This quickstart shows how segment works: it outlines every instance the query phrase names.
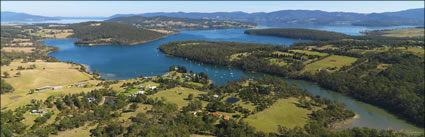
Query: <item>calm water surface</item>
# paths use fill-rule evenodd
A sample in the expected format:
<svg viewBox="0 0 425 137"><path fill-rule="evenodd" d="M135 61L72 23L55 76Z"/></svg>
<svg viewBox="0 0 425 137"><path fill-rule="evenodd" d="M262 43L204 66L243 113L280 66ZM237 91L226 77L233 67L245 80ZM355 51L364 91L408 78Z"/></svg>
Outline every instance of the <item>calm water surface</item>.
<svg viewBox="0 0 425 137"><path fill-rule="evenodd" d="M192 70L196 72L206 72L214 82L214 84L222 85L226 83L230 80L237 80L243 75L252 75L238 69L205 64L188 60L181 58L166 56L157 49L160 44L180 40L202 40L225 41L250 42L271 44L280 45L289 45L295 42L304 41L302 40L274 37L247 35L243 34L244 29L229 29L227 30L185 31L167 38L152 42L133 46L116 46L112 45L88 47L89 46L78 46L74 45L75 39L48 39L43 41L48 45L59 47L61 50L48 54L62 61L70 61L88 65L91 71L97 69L104 78L111 79L125 79L134 78L141 75L148 76L162 75L168 72L169 65L179 65L187 67L188 70ZM286 79L289 83L298 85L298 87L303 88L312 94L317 95L346 104L347 108L352 110L361 116L354 120L350 127L365 127L381 129L385 129L390 128L398 130L411 130L423 132L423 129L414 126L399 119L380 108L361 102L332 91L321 88L316 84L304 81ZM364 28L357 27L351 28L340 28L324 27L321 29L340 30L344 33L349 34L360 31ZM381 29L388 29L386 28L378 28Z"/></svg>

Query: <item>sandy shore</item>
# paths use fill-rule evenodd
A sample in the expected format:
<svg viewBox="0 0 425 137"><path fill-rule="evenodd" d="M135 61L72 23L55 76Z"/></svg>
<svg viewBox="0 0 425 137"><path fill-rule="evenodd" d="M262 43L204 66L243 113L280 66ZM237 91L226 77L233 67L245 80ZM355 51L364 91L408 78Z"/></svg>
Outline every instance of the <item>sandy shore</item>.
<svg viewBox="0 0 425 137"><path fill-rule="evenodd" d="M359 116L356 112L355 115L355 116L349 119L343 121L335 122L335 123L331 125L330 129L332 130L339 131L347 128L351 125L354 120L360 118L360 114Z"/></svg>

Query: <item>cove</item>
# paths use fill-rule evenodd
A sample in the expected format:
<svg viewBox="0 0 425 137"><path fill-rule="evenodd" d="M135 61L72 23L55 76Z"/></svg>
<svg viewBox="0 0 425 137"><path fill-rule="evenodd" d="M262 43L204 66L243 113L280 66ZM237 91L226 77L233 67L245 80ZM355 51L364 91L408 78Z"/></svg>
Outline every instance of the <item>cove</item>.
<svg viewBox="0 0 425 137"><path fill-rule="evenodd" d="M62 61L71 61L77 63L88 65L91 71L95 69L99 71L102 76L107 79L125 79L134 78L141 75L148 76L162 75L168 72L169 65L179 65L187 67L188 70L192 70L196 72L206 72L216 85L222 85L226 83L230 80L237 80L243 75L252 75L238 69L213 65L204 64L176 57L166 56L157 49L158 46L164 43L181 40L199 40L228 41L262 43L280 45L289 45L295 42L305 41L303 40L264 36L244 35L244 29L229 29L227 30L214 30L192 31L185 31L175 35L159 40L134 46L116 46L112 45L98 46L91 47L74 45L75 39L48 39L44 40L46 45L58 47L61 49L48 55L53 56ZM312 94L317 95L346 104L347 108L360 115L360 118L354 120L349 127L366 127L380 129L384 129L391 128L397 130L408 130L422 132L424 130L397 118L393 115L377 107L364 103L329 90L322 89L316 84L304 81L285 79L292 84L296 84L299 88L303 88ZM353 30L348 27L347 30Z"/></svg>

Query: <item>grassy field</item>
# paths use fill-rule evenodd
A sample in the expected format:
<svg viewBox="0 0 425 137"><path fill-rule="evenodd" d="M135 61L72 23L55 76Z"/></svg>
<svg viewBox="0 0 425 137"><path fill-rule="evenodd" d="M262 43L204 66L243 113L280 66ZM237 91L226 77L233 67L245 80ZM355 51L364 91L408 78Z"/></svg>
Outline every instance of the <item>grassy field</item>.
<svg viewBox="0 0 425 137"><path fill-rule="evenodd" d="M5 52L18 52L31 53L35 51L35 47L3 47L1 50Z"/></svg>
<svg viewBox="0 0 425 137"><path fill-rule="evenodd" d="M425 55L424 50L423 48L411 47L410 48L409 47L407 51L412 53L418 56L424 57L424 53Z"/></svg>
<svg viewBox="0 0 425 137"><path fill-rule="evenodd" d="M60 132L58 132L58 135L51 135L51 137L89 137L91 133L90 132L91 129L95 129L97 127L95 126L87 126L87 123L86 126L82 126L78 128L71 129Z"/></svg>
<svg viewBox="0 0 425 137"><path fill-rule="evenodd" d="M190 137L214 137L216 136L205 135L194 134L190 135Z"/></svg>
<svg viewBox="0 0 425 137"><path fill-rule="evenodd" d="M253 115L248 116L244 121L253 126L258 130L266 132L277 132L278 125L280 125L289 128L299 127L303 127L307 122L308 118L308 114L312 113L311 112L311 111L296 106L294 103L297 103L297 99L293 98L288 98L290 99L281 99L279 100L274 104L270 107L264 110Z"/></svg>
<svg viewBox="0 0 425 137"><path fill-rule="evenodd" d="M390 50L392 48L388 47L384 47L382 48L377 48L368 50L360 49L352 49L348 52L362 54L371 53L386 52ZM405 47L397 47L393 49L397 50L406 51L411 53L415 55L423 57L424 55L424 50L423 48L413 47L408 47L407 51Z"/></svg>
<svg viewBox="0 0 425 137"><path fill-rule="evenodd" d="M272 54L281 55L293 56L293 54L291 53L283 52L279 51L274 51L276 52L272 52L274 53Z"/></svg>
<svg viewBox="0 0 425 137"><path fill-rule="evenodd" d="M397 30L383 31L384 34L381 36L394 37L424 37L424 33L425 33L424 29L399 29Z"/></svg>
<svg viewBox="0 0 425 137"><path fill-rule="evenodd" d="M302 50L288 50L290 51L298 53L303 53L309 55L325 56L329 55L326 53L322 53L314 51Z"/></svg>
<svg viewBox="0 0 425 137"><path fill-rule="evenodd" d="M284 61L284 60L276 58L265 58L269 60L271 64L275 64L279 66L284 66L288 64ZM281 62L278 61L279 59L280 61Z"/></svg>
<svg viewBox="0 0 425 137"><path fill-rule="evenodd" d="M240 60L241 57L245 57L250 55L252 53L243 52L245 53L237 53L230 56L229 59L231 61Z"/></svg>
<svg viewBox="0 0 425 137"><path fill-rule="evenodd" d="M193 94L195 99L199 94L206 94L206 92L202 92L197 90L187 88L179 87L161 91L151 96L153 98L160 98L164 97L168 102L177 104L179 108L183 108L182 107L187 105L189 102L190 101L186 100L189 94ZM206 102L203 102L203 105L206 105Z"/></svg>
<svg viewBox="0 0 425 137"><path fill-rule="evenodd" d="M15 88L14 92L1 95L1 107L8 107L8 109L13 109L19 106L27 104L33 99L41 99L43 100L52 95L58 95L72 93L78 93L84 91L89 91L97 87L91 87L87 88L79 87L67 88L67 85L76 84L82 81L87 81L87 83L96 84L100 81L94 80L90 80L91 75L83 72L78 71L79 66L61 62L48 62L40 61L24 63L21 63L21 61L15 60L8 66L1 66L1 73L6 72L10 74L11 78L4 78L9 83ZM61 86L64 88L57 90L47 90L37 91L32 94L28 94L29 90L37 88L44 86ZM37 67L35 69L15 70L20 66L27 68L31 65L35 65ZM15 76L18 71L22 74L16 78Z"/></svg>
<svg viewBox="0 0 425 137"><path fill-rule="evenodd" d="M335 68L338 69L342 67L343 66L348 66L355 62L358 59L353 57L341 56L333 55L323 59L307 65L304 69L303 72L310 72L314 73L318 71L318 69L322 69L323 70L327 68L337 67Z"/></svg>

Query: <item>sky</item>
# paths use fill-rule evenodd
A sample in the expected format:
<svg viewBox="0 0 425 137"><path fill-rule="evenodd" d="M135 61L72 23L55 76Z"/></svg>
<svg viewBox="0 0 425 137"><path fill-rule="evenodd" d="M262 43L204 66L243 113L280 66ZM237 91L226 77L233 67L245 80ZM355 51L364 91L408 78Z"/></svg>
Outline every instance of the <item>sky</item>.
<svg viewBox="0 0 425 137"><path fill-rule="evenodd" d="M1 1L1 11L5 11L22 12L36 15L49 16L110 16L116 14L144 13L153 12L224 12L241 11L250 13L255 12L269 12L281 10L295 10L299 9L308 10L338 11L349 12L365 13L380 12L397 11L415 8L424 8L424 1Z"/></svg>

